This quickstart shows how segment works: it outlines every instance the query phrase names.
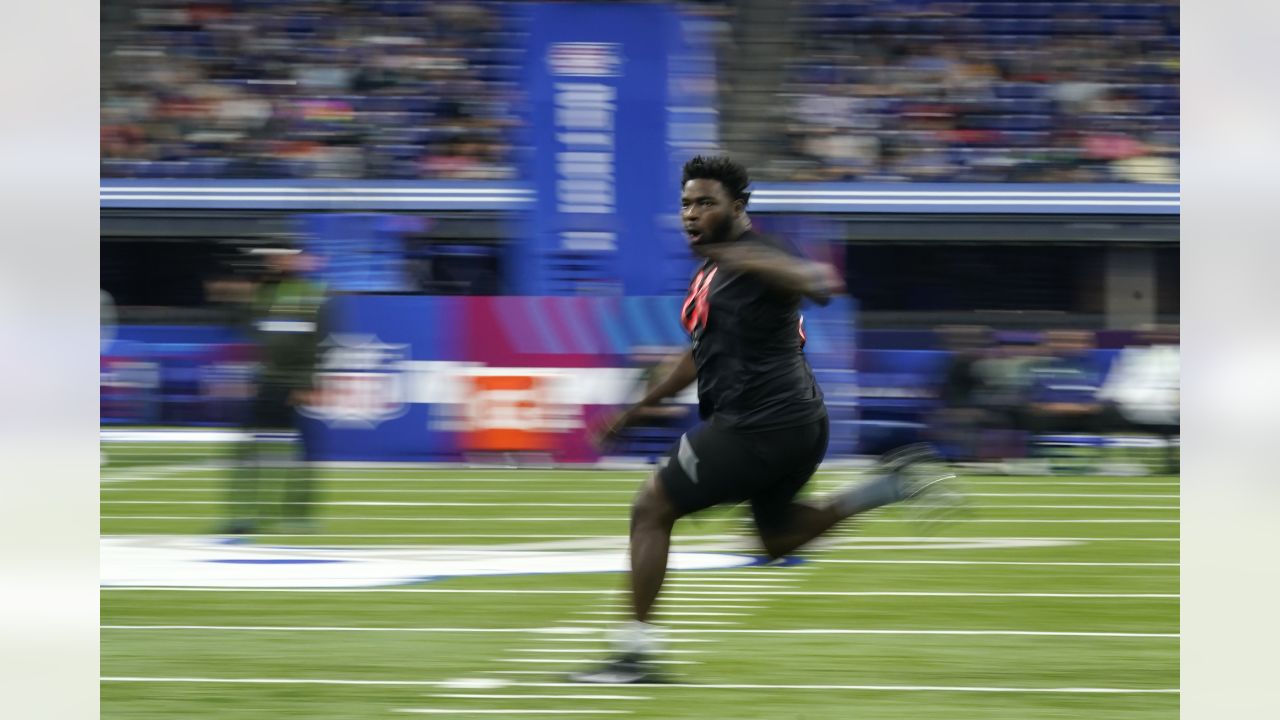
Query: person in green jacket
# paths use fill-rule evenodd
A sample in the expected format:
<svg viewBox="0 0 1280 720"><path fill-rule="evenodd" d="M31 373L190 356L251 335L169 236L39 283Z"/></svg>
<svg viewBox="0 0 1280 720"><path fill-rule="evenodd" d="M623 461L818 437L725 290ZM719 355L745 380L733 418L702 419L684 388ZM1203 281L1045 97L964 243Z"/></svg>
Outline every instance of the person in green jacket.
<svg viewBox="0 0 1280 720"><path fill-rule="evenodd" d="M307 277L307 273L316 267L316 257L294 247L255 248L254 252L266 259L267 271L255 291L252 302L252 338L257 350L256 392L250 402L247 423L230 484L229 503L231 514L223 532L234 534L259 533L265 520L278 519L284 531L306 532L314 528L310 509L314 492L314 480L309 468L305 434L301 432L297 408L313 402L315 389L313 385L326 293L324 285ZM280 512L268 511L273 504L264 496L269 479L282 490Z"/></svg>

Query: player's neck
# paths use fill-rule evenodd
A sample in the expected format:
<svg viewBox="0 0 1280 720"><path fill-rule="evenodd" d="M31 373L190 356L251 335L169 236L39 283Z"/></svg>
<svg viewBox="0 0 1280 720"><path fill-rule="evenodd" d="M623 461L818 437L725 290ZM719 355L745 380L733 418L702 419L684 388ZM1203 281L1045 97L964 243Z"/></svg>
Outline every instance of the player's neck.
<svg viewBox="0 0 1280 720"><path fill-rule="evenodd" d="M735 221L733 228L730 233L730 242L739 240L744 235L752 230L751 219L744 214L741 219Z"/></svg>

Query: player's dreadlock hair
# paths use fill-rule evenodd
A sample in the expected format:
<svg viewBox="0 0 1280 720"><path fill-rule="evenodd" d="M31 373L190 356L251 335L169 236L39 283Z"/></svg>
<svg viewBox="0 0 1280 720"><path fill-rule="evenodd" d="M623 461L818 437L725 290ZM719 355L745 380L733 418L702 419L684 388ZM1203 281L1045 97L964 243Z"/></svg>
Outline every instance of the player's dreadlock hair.
<svg viewBox="0 0 1280 720"><path fill-rule="evenodd" d="M699 154L686 162L683 168L681 186L693 179L709 179L719 181L725 188L731 199L742 199L745 206L749 201L750 193L745 189L751 184L746 169L726 156L705 157Z"/></svg>

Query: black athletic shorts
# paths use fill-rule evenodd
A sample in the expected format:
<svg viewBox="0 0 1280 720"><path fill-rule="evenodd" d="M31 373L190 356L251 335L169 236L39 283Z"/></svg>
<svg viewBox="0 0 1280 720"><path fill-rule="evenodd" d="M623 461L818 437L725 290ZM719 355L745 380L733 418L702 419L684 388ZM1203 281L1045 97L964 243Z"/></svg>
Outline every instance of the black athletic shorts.
<svg viewBox="0 0 1280 720"><path fill-rule="evenodd" d="M785 520L789 504L813 474L825 455L829 438L828 418L824 415L821 419L803 425L768 431L742 431L717 427L705 422L683 435L670 452L667 463L659 472L659 478L676 508L684 515L721 504L736 504L749 500L757 527L763 530L778 528Z"/></svg>

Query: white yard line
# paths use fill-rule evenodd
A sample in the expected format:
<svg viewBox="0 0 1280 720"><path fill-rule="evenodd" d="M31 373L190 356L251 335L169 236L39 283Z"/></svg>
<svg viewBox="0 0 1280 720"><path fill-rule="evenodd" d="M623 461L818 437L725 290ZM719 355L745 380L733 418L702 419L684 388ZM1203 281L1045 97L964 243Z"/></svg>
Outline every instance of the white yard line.
<svg viewBox="0 0 1280 720"><path fill-rule="evenodd" d="M330 516L323 519L327 522L354 521L397 522L466 522L470 523L495 522L617 522L626 520L624 514L584 517L565 516L561 517L455 516L430 516L382 517ZM1149 523L1178 524L1179 520L1171 519L1112 518L1108 519L1036 519L955 518L945 521L950 524L1011 523ZM443 503L350 502L310 503L315 506L393 506L416 507L461 506L498 507L489 503L459 504ZM107 504L178 505L227 505L220 501L102 501ZM918 520L911 518L868 517L862 522L873 523L906 523L919 524ZM211 516L188 518L195 520L220 521L221 517ZM594 507L631 507L627 505L598 504ZM570 504L542 504L551 507L574 507ZM124 519L120 516L104 515L102 519ZM520 506L519 503L502 505L506 507ZM179 516L164 516L176 520ZM238 504L257 504L246 502Z"/></svg>
<svg viewBox="0 0 1280 720"><path fill-rule="evenodd" d="M581 654L583 649L577 648L566 649L558 648L530 648L526 649L515 649L511 652L524 653L553 654ZM676 648L664 648L662 654L702 654L708 651L703 650Z"/></svg>
<svg viewBox="0 0 1280 720"><path fill-rule="evenodd" d="M498 589L410 588L220 588L144 586L140 587L102 587L102 592L186 592L209 593L276 593L280 594L343 593L468 594L520 595L525 594L563 595L615 595L616 590ZM806 596L857 597L919 597L1054 598L1101 599L1176 599L1182 597L1175 593L1071 593L928 591L761 591L756 593L740 593L732 597ZM663 600L688 602L704 599L720 602L730 599L717 593L681 591L662 594ZM741 607L761 607L757 605L745 605Z"/></svg>
<svg viewBox="0 0 1280 720"><path fill-rule="evenodd" d="M440 708L398 708L392 712L415 714L464 715L472 714L485 715L530 715L599 714L628 714L632 711L607 709L465 709Z"/></svg>
<svg viewBox="0 0 1280 720"><path fill-rule="evenodd" d="M315 501L307 504L314 506L395 507L525 507L579 508L630 508L632 503L559 502L467 501L425 501L341 500L337 501ZM1135 498L1139 499L1162 498L1177 499L1179 495L1075 494L1049 493L968 493L966 497L1045 498ZM101 500L102 504L133 505L206 505L257 504L256 501L200 500L133 500L108 498ZM1015 505L981 506L984 507L1018 507Z"/></svg>
<svg viewBox="0 0 1280 720"><path fill-rule="evenodd" d="M1180 633L990 630L897 629L835 628L815 629L683 628L671 627L666 632L675 633L716 634L721 633L771 635L906 635L1072 637L1144 638L1179 638ZM99 625L104 630L150 631L313 632L387 633L504 633L529 634L562 632L571 628L385 627L206 625ZM702 625L729 625L734 624L705 621L672 621L665 624ZM610 624L614 621L576 621L580 623Z"/></svg>
<svg viewBox="0 0 1280 720"><path fill-rule="evenodd" d="M560 522L564 523L585 522L626 522L627 518L623 513L618 515L585 517L565 516L548 517L542 516L521 516L517 517L499 516L435 516L409 515L401 517L389 516L327 516L321 519L326 523L351 521L370 522L462 522L469 523L498 522ZM101 519L162 519L213 522L220 522L224 520L223 516L210 514L206 516L121 516L103 515ZM281 519L276 516L268 519ZM268 537L273 534L261 534ZM611 536L617 538L619 533Z"/></svg>
<svg viewBox="0 0 1280 720"><path fill-rule="evenodd" d="M956 560L888 560L866 559L836 559L818 558L811 562L827 564L875 564L898 565L998 565L1055 567L1068 566L1091 567L1179 567L1181 563L1173 562L1074 562L1066 561L1044 562L1018 561L978 561Z"/></svg>
<svg viewBox="0 0 1280 720"><path fill-rule="evenodd" d="M1179 511L1184 508L1179 505L965 505L965 510L1160 510ZM590 518L508 518L502 515L460 516L434 516L434 518L422 518L422 516L410 516L399 518L351 518L343 516L335 516L334 520L453 520L460 521L493 520L537 521L592 520L613 521L626 519L621 515L597 515ZM362 503L377 506L388 502L375 500L350 500L346 501L329 501L330 505L341 503ZM193 505L193 502L178 500L150 500L157 505ZM490 507L519 506L523 503L494 502L480 504ZM140 501L101 500L105 503L136 503ZM194 520L204 520L210 517L205 515L197 515L186 518ZM165 518L180 518L176 515L170 515ZM103 518L114 518L110 514ZM226 491L219 491L220 496Z"/></svg>
<svg viewBox="0 0 1280 720"><path fill-rule="evenodd" d="M464 475L440 476L426 476L356 477L332 475L321 470L315 473L315 478L327 485L334 483L447 483L457 484L480 483L543 484L565 483L601 484L605 483L624 484L639 486L645 479L645 475L628 478L591 476L585 477L560 476L554 477L471 477ZM231 468L216 468L174 467L163 476L130 478L137 481L169 480L199 482L224 482L231 473ZM188 474L189 478L175 478L174 474Z"/></svg>
<svg viewBox="0 0 1280 720"><path fill-rule="evenodd" d="M663 618L660 623L665 626L731 626L738 623L731 621L687 620ZM597 620L593 619L573 620L571 622L581 625L616 625L622 617L606 620Z"/></svg>
<svg viewBox="0 0 1280 720"><path fill-rule="evenodd" d="M670 574L665 586L676 584L693 584L716 581L731 583L740 583L744 586L766 586L789 585L795 581L797 577L771 577L762 575L754 577L744 577L740 575L726 575L721 577L698 570L696 575L682 571L677 571Z"/></svg>
<svg viewBox="0 0 1280 720"><path fill-rule="evenodd" d="M487 675L505 675L536 676L544 678L552 671L544 670L501 669L485 671ZM595 657L590 662L596 664L600 663L600 657ZM626 687L635 687L633 684ZM579 684L577 686L581 687L583 685Z"/></svg>
<svg viewBox="0 0 1280 720"><path fill-rule="evenodd" d="M484 502L380 501L312 501L304 504L315 507L505 507L598 508L631 508L631 503L594 503ZM196 500L126 500L104 499L101 504L130 505L216 505L221 506L237 504L250 505L258 505L258 501ZM469 520L478 519L470 516Z"/></svg>
<svg viewBox="0 0 1280 720"><path fill-rule="evenodd" d="M451 493L459 493L471 495L502 494L527 494L531 495L564 494L581 495L586 494L617 495L634 495L634 491L623 489L567 489L517 488L506 490L487 488L434 488L412 489L380 488L345 488L318 478L318 482L323 482L326 492L335 493L339 492L381 494L426 494L435 495ZM226 485L215 485L208 487L167 487L161 488L117 487L101 488L102 491L117 493L160 493L164 492L185 493L226 493Z"/></svg>
<svg viewBox="0 0 1280 720"><path fill-rule="evenodd" d="M206 534L202 537L253 539L265 541L291 538L331 539L335 538L436 539L533 539L619 540L620 534L596 535L530 533L526 534L514 533L488 534L466 533L259 533L234 535ZM363 544L352 546L360 549L383 548L454 548L455 544L407 543L388 544ZM679 535L674 538L678 541L722 540L720 535ZM104 538L117 537L137 537L132 533L109 533L100 536ZM158 537L170 537L178 533L140 533L154 535ZM504 546L486 544L479 547L500 548ZM201 535L198 533L180 533L184 535Z"/></svg>
<svg viewBox="0 0 1280 720"><path fill-rule="evenodd" d="M1086 524L1092 523L1103 524L1149 523L1158 524L1179 524L1180 520L1164 519L1141 519L1129 518L1107 519L1000 519L986 518L982 519L960 518L947 518L944 523L973 524L993 523L1038 524L1071 524L1075 523ZM918 520L911 518L897 518L869 517L864 521L870 523L912 523L919 524Z"/></svg>
<svg viewBox="0 0 1280 720"><path fill-rule="evenodd" d="M589 637L551 636L540 639L550 642L575 643L591 643L600 646L606 639L593 628L589 629ZM662 639L662 645L673 644L704 643L715 642L707 639L689 638L676 638L666 637Z"/></svg>
<svg viewBox="0 0 1280 720"><path fill-rule="evenodd" d="M698 684L668 683L643 686L643 690L721 689L756 690L814 690L819 691L850 690L906 692L918 691L939 692L1043 693L1066 694L1177 694L1181 691L1176 688L1057 687L1021 687L920 685L804 684ZM106 683L242 684L394 686L452 687L450 681L311 678L223 678L201 677L111 676L102 676L99 681ZM509 682L507 686L526 688L583 688L579 683L531 683ZM634 685L621 686L636 689Z"/></svg>
<svg viewBox="0 0 1280 720"><path fill-rule="evenodd" d="M654 610L656 615L664 617L750 617L752 613L711 612L691 611L676 608L658 609ZM580 611L579 615L600 616L618 616L622 614L622 609L617 610L595 611Z"/></svg>
<svg viewBox="0 0 1280 720"><path fill-rule="evenodd" d="M856 537L842 539L850 549L856 549L860 542L897 542L920 541L937 542L998 540L1021 541L1102 542L1180 542L1180 537L1077 537L981 536L968 537L877 535L859 533ZM311 534L262 533L239 535L245 538L268 538L295 537L330 538L457 538L616 539L624 536L617 533L593 534L531 533L527 534L413 533ZM101 519L142 520L169 520L204 521L221 519L213 516L133 516L103 515ZM732 539L742 536L719 533L702 534L676 534L675 539ZM103 537L127 535L123 533L105 533ZM339 518L345 520L365 520L381 518L353 518ZM565 520L570 518L540 518L539 520ZM794 572L796 568L779 568ZM466 518L453 518L460 521Z"/></svg>
<svg viewBox="0 0 1280 720"><path fill-rule="evenodd" d="M1179 498L1180 494L1153 494L1145 493L1139 494L1099 493L1045 493L1041 492L1025 493L994 493L970 492L965 494L969 497L994 497L1035 498L1050 497L1059 498L1136 498L1140 499L1157 498Z"/></svg>
<svg viewBox="0 0 1280 720"><path fill-rule="evenodd" d="M780 586L772 585L768 586L749 584L712 583L696 582L684 582L669 580L664 585L665 589L676 591L696 589L709 590L746 590L769 589L789 589L794 585Z"/></svg>
<svg viewBox="0 0 1280 720"><path fill-rule="evenodd" d="M965 507L976 510L1028 509L1077 510L1081 509L1092 510L1166 510L1177 511L1181 510L1181 505L1050 505L1019 504L989 504L985 505L969 505Z"/></svg>
<svg viewBox="0 0 1280 720"><path fill-rule="evenodd" d="M1074 593L990 592L904 591L761 591L756 593L742 593L737 595L745 597L796 596L803 597L815 596L830 597L947 597L1030 598L1129 599L1180 598L1180 594L1138 593ZM669 594L664 593L663 599L684 601L690 599L673 592Z"/></svg>
<svg viewBox="0 0 1280 720"><path fill-rule="evenodd" d="M497 662L510 663L537 664L578 664L585 665L599 661L599 657L576 657L572 658L503 658ZM663 659L652 659L647 662L663 665L692 665L701 664L696 661Z"/></svg>
<svg viewBox="0 0 1280 720"><path fill-rule="evenodd" d="M958 478L967 486L974 487L992 486L997 487L1028 487L1041 488L1068 487L1099 487L1103 488L1124 487L1178 488L1182 483L1171 481L1118 481L1102 480L1087 481L1079 480L1051 480L1046 478L1019 480L998 480L962 475ZM858 476L854 475L844 478L819 475L809 482L814 488L836 488L856 480Z"/></svg>
<svg viewBox="0 0 1280 720"><path fill-rule="evenodd" d="M482 495L616 495L633 496L635 491L627 489L597 489L519 488L503 489L458 487L442 488L373 488L347 487L327 482L324 489L331 494L354 494L433 495L462 494L467 496ZM1039 493L970 493L975 497L1022 497L1083 498L1118 498L1133 499L1156 498L1178 498L1178 495L1158 494ZM224 483L204 487L101 487L100 492L115 494L128 493L197 493L222 495L228 492ZM1050 506L1072 508L1091 508L1100 506ZM1013 505L981 507L1023 507ZM1122 505L1101 507L1130 507Z"/></svg>
<svg viewBox="0 0 1280 720"><path fill-rule="evenodd" d="M518 699L533 700L651 700L650 696L634 695L592 695L570 694L505 694L495 693L491 694L473 693L433 693L430 697L466 699L507 699L514 700Z"/></svg>
<svg viewBox="0 0 1280 720"><path fill-rule="evenodd" d="M683 598L677 597L673 601L680 603L683 611L683 607L695 608L699 610L710 609L743 610L762 609L764 605L749 603L728 603L712 598L713 603L706 603L700 602L701 598ZM601 607L624 610L628 610L632 607L630 602L605 602L597 605ZM664 595L664 600L672 597Z"/></svg>

